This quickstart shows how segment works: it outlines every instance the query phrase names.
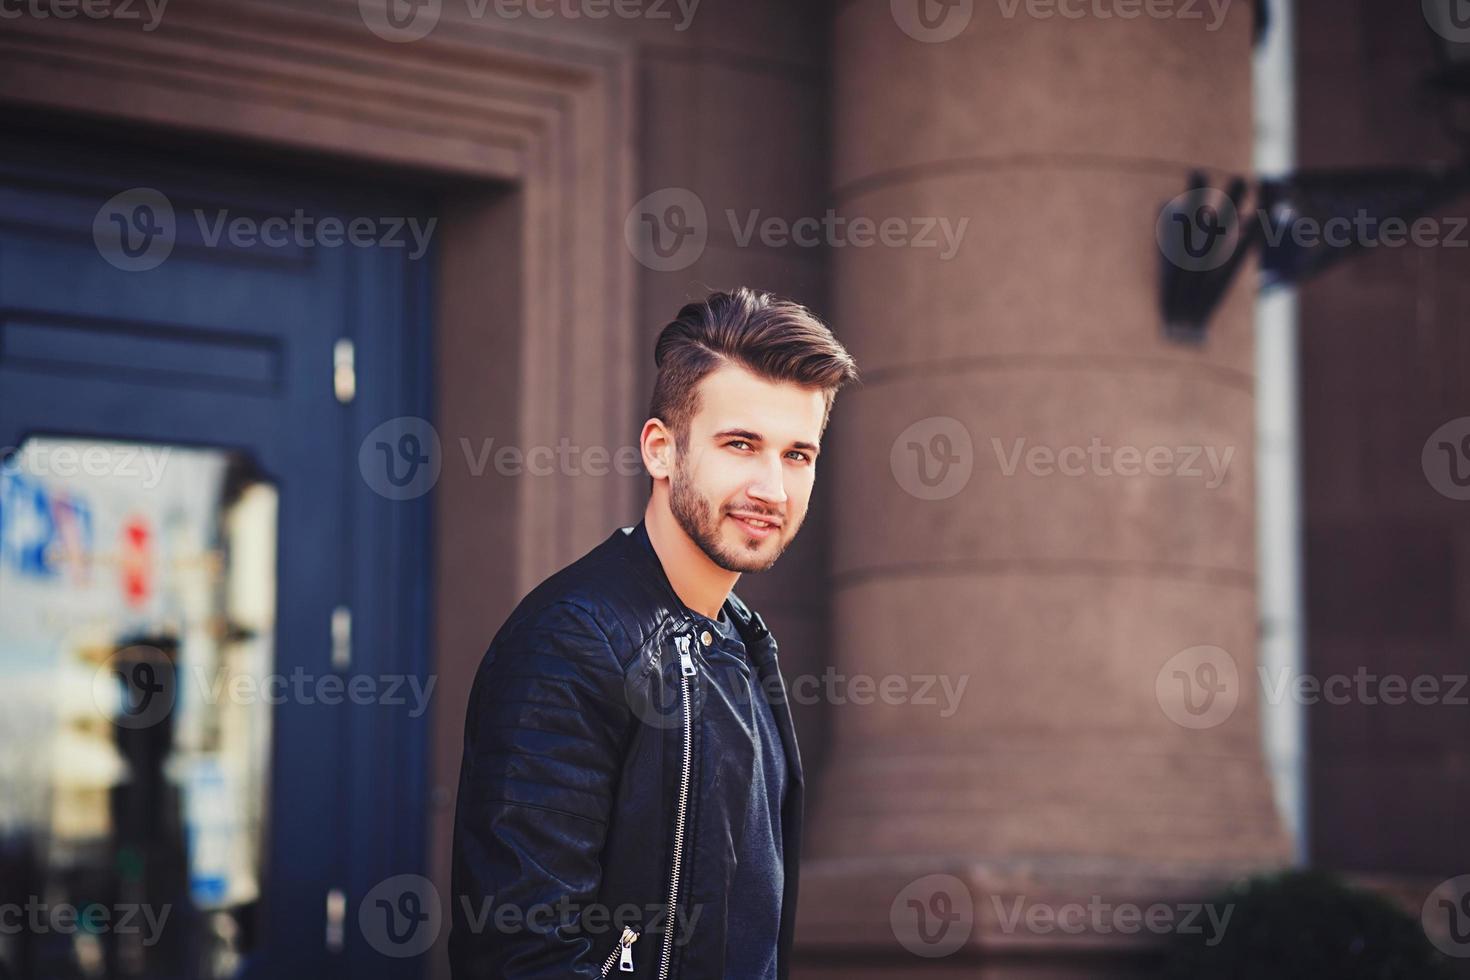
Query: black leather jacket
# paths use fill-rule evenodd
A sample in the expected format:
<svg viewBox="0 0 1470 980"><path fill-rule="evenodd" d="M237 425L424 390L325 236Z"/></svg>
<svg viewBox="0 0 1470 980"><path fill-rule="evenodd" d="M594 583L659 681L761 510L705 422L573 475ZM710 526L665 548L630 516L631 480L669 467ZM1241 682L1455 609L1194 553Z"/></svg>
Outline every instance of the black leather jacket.
<svg viewBox="0 0 1470 980"><path fill-rule="evenodd" d="M614 531L603 543L538 586L520 603L490 644L470 692L454 833L450 957L454 980L627 977L720 980L726 951L726 914L757 746L724 693L729 687L709 683L702 636L711 621L689 611L674 593L641 523ZM790 778L781 816L785 878L777 957L779 977L787 978L796 906L804 786L801 765L774 639L763 623L732 591L724 607L739 628L757 673L750 696L768 696L784 743Z"/></svg>

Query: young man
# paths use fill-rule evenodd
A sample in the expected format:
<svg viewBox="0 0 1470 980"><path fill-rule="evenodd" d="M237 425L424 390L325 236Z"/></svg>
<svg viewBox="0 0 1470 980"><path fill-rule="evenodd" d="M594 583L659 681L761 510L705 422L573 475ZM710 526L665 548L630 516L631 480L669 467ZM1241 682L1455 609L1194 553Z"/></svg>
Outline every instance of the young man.
<svg viewBox="0 0 1470 980"><path fill-rule="evenodd" d="M542 583L519 604L490 644L470 693L454 837L450 956L455 980L631 977L688 980L785 980L794 924L803 791L802 771L774 637L732 590L742 572L770 569L799 531L811 496L820 444L837 390L857 377L855 361L816 317L799 305L743 288L688 305L663 330L654 349L658 373L640 448L653 486L643 517Z"/></svg>

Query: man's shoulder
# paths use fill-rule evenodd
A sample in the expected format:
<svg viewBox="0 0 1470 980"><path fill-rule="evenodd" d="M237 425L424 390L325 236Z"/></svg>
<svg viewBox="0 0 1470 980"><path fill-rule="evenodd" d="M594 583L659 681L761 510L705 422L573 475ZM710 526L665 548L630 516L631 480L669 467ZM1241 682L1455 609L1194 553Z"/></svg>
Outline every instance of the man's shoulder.
<svg viewBox="0 0 1470 980"><path fill-rule="evenodd" d="M602 638L624 668L652 634L676 612L659 578L660 570L639 551L629 529L618 528L608 539L543 580L518 603L492 643L492 650L518 636L527 636L539 631L579 630Z"/></svg>

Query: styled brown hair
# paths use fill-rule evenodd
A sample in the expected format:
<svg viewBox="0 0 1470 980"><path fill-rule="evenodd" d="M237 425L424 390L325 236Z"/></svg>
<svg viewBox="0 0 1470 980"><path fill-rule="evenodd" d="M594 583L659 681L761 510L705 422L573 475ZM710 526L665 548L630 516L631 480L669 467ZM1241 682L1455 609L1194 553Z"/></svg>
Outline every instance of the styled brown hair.
<svg viewBox="0 0 1470 980"><path fill-rule="evenodd" d="M825 431L836 393L845 384L859 380L856 362L824 323L806 307L765 292L740 287L728 292L713 292L702 301L686 304L660 334L653 353L658 370L648 415L659 419L674 432L676 449L682 454L688 447L690 425L699 408L698 387L703 378L722 365L734 362L769 382L791 382L823 392L825 403L821 431Z"/></svg>

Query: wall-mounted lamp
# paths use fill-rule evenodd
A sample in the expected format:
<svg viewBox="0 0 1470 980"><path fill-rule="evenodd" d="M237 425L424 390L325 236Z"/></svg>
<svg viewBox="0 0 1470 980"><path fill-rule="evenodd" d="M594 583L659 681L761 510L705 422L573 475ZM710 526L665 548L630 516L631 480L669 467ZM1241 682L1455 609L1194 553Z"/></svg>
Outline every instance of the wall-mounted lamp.
<svg viewBox="0 0 1470 980"><path fill-rule="evenodd" d="M1226 190L1208 186L1205 174L1192 173L1188 189L1163 206L1156 229L1161 253L1161 309L1167 335L1180 341L1202 342L1211 316L1251 250L1261 249L1262 289L1304 281L1359 251L1393 241L1417 241L1413 222L1470 189L1470 64L1470 4L1463 0L1422 0L1434 47L1436 67L1426 80L1426 92L1439 104L1447 130L1463 148L1461 162L1450 166L1304 171L1248 184L1244 178L1233 178Z"/></svg>

